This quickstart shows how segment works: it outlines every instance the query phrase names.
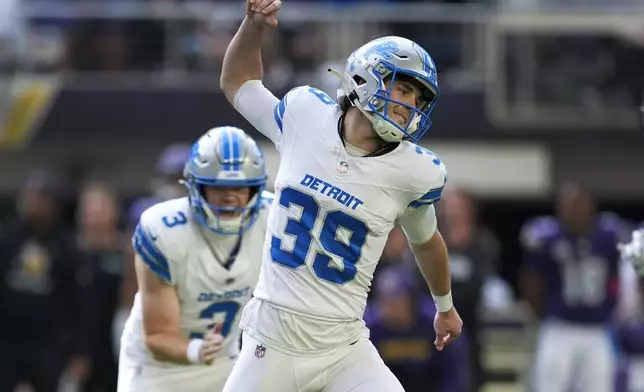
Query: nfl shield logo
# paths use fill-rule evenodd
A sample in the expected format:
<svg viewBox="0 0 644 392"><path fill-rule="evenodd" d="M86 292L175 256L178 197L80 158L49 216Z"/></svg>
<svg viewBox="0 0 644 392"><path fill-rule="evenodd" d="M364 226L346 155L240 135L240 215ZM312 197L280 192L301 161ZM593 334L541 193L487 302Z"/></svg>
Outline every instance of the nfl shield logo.
<svg viewBox="0 0 644 392"><path fill-rule="evenodd" d="M261 345L257 345L255 351L255 356L258 358L263 358L265 354L266 350L266 349L263 345L259 344Z"/></svg>
<svg viewBox="0 0 644 392"><path fill-rule="evenodd" d="M337 171L343 174L347 172L349 167L348 163L345 161L340 161L336 167Z"/></svg>

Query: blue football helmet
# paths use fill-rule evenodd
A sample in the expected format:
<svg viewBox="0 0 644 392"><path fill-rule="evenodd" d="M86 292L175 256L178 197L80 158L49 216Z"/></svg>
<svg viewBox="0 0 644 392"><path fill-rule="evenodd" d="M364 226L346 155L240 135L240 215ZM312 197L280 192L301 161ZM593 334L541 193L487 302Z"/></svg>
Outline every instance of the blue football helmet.
<svg viewBox="0 0 644 392"><path fill-rule="evenodd" d="M338 91L338 98L345 96L372 122L374 131L386 142L398 142L406 138L417 143L431 126L430 116L439 95L436 66L427 51L413 41L401 37L389 36L370 41L352 53L347 60L344 73L329 70L341 79L341 85ZM422 93L421 103L417 108L390 98L394 82L401 74L420 83ZM406 125L402 126L388 116L388 106L391 102L409 108L412 114ZM389 85L385 87L385 81L389 81Z"/></svg>
<svg viewBox="0 0 644 392"><path fill-rule="evenodd" d="M241 129L233 127L218 127L210 130L193 145L192 151L184 170L184 182L188 189L191 205L195 219L206 228L216 233L232 235L243 233L251 227L257 219L260 207L262 193L265 188L267 178L263 155L256 142ZM251 187L251 198L246 206L238 208L216 206L207 202L203 190L203 186L218 187ZM239 216L232 218L222 218L221 214L230 212L238 212Z"/></svg>

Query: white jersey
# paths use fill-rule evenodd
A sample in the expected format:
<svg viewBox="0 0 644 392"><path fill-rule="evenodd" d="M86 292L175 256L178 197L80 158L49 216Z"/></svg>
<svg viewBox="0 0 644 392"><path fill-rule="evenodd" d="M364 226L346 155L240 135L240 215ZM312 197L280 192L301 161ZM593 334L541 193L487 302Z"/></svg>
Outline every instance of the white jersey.
<svg viewBox="0 0 644 392"><path fill-rule="evenodd" d="M237 236L219 235L206 229L193 219L188 198L175 199L155 205L144 212L133 236L133 244L137 253L153 273L176 288L180 303L180 331L187 337L193 338L202 337L208 329L219 323L223 323L221 332L225 339L219 355L233 358L238 355L240 332L238 325L242 307L250 298L259 274L262 243L265 237L268 207L274 195L264 191L258 220L241 237ZM121 344L122 357L130 362L159 366L176 366L171 363L163 363L155 360L145 344L145 337L143 328L141 299L137 293L130 316L126 323ZM227 269L224 265L237 247L237 256Z"/></svg>
<svg viewBox="0 0 644 392"><path fill-rule="evenodd" d="M274 141L281 154L281 160L275 183L276 199L271 209L259 283L242 317L242 329L266 344L297 355L315 355L367 335L362 318L372 278L389 234L393 227L422 206L429 206L438 199L446 181L446 167L435 154L417 145L404 141L394 150L384 155L372 157L356 157L348 154L339 135L339 125L342 113L333 100L319 90L306 86L293 89L279 102L256 80L243 85L235 97L234 106L260 131ZM294 315L292 320L271 313L267 306ZM411 242L423 242L433 235L435 226L426 231L430 235ZM269 101L271 96L274 101L269 111L258 99Z"/></svg>

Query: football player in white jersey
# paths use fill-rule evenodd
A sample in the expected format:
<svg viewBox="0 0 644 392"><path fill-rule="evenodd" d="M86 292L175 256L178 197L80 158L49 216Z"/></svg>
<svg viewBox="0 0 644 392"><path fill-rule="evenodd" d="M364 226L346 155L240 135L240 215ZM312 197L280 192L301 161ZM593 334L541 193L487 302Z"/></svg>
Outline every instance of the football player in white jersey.
<svg viewBox="0 0 644 392"><path fill-rule="evenodd" d="M462 322L452 304L449 265L445 244L437 230L433 203L438 200L446 181L446 167L435 154L415 144L430 126L429 116L439 94L434 63L422 47L404 38L386 37L371 42L355 51L348 59L344 73L335 72L343 80L338 103L317 89L305 86L292 89L281 101L262 85L261 41L264 27L277 25L276 14L281 5L280 0L248 0L244 21L227 49L221 77L221 87L231 103L251 124L276 144L281 160L275 184L276 200L270 212L260 278L253 297L244 309L240 324L244 333L240 357L225 387L226 392L291 391L356 392L403 391L401 385L385 365L368 338L369 333L362 318L372 277L389 233L397 223L402 226L439 309L435 321L436 345L439 350L461 334Z"/></svg>
<svg viewBox="0 0 644 392"><path fill-rule="evenodd" d="M133 245L136 252L135 265L139 289L122 337L119 366L118 392L171 392L183 390L193 392L221 392L239 351L240 330L238 326L241 309L251 296L259 275L262 244L265 238L268 207L273 195L264 191L267 176L261 151L255 142L239 128L219 127L210 130L195 143L184 171L184 181L190 196L156 204L144 212L133 236Z"/></svg>

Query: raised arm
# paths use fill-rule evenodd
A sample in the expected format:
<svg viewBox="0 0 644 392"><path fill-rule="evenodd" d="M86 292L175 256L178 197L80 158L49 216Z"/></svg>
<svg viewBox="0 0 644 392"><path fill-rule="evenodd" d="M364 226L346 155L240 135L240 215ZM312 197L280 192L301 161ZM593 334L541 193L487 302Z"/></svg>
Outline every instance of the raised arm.
<svg viewBox="0 0 644 392"><path fill-rule="evenodd" d="M261 81L263 74L261 52L261 46L264 29L268 26L273 27L277 25L276 15L281 6L281 0L247 0L246 7L246 16L237 32L230 43L225 53L221 75L220 85L229 102L259 131L272 140L279 148L281 143L281 125L275 120L279 117L276 113L279 101L269 90L264 87Z"/></svg>
<svg viewBox="0 0 644 392"><path fill-rule="evenodd" d="M233 103L236 93L245 82L252 80L261 80L263 75L261 49L263 31L266 26L277 26L276 15L281 6L281 0L246 0L246 15L239 29L228 46L224 58L220 81L220 85L229 102Z"/></svg>
<svg viewBox="0 0 644 392"><path fill-rule="evenodd" d="M235 95L242 85L248 81L253 80L262 80L263 74L261 51L261 43L265 26L261 23L253 22L252 19L246 16L237 32L231 41L226 51L224 58L220 81L220 87L232 105Z"/></svg>

